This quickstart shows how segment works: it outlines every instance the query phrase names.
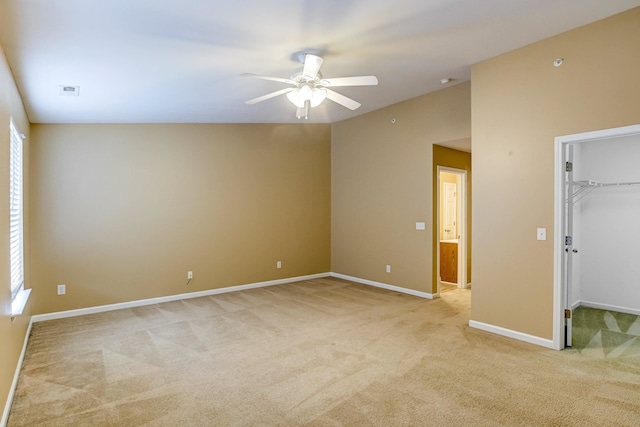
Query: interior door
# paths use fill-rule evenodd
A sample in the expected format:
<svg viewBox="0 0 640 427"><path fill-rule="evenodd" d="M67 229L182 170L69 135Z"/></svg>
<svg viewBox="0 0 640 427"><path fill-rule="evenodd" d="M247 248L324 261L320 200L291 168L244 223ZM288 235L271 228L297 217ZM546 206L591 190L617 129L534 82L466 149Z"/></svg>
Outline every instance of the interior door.
<svg viewBox="0 0 640 427"><path fill-rule="evenodd" d="M451 240L457 238L457 230L456 226L457 212L457 191L456 184L446 182L444 183L445 199L445 207L444 240Z"/></svg>
<svg viewBox="0 0 640 427"><path fill-rule="evenodd" d="M573 254L578 251L574 249L573 245L574 195L573 167L574 159L574 146L571 144L566 144L565 181L566 182L565 213L564 241L565 251L564 257L565 261L565 288L566 292L565 299L565 347L572 347L572 303L573 299L572 292L573 270Z"/></svg>

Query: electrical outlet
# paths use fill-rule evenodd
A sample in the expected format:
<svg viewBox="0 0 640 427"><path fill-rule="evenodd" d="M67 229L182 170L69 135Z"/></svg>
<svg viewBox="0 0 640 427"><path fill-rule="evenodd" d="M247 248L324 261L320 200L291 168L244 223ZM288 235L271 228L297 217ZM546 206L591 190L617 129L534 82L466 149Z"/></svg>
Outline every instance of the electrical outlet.
<svg viewBox="0 0 640 427"><path fill-rule="evenodd" d="M416 230L424 230L426 229L426 225L425 222L416 222Z"/></svg>
<svg viewBox="0 0 640 427"><path fill-rule="evenodd" d="M65 295L66 293L66 285L64 284L58 284L57 287L57 295Z"/></svg>
<svg viewBox="0 0 640 427"><path fill-rule="evenodd" d="M193 271L188 271L187 274L187 278L188 280L192 280L193 278Z"/></svg>
<svg viewBox="0 0 640 427"><path fill-rule="evenodd" d="M277 269L281 269L282 268L282 264L281 261L277 261L276 265Z"/></svg>
<svg viewBox="0 0 640 427"><path fill-rule="evenodd" d="M390 265L386 265L386 272L389 273L391 272L391 267Z"/></svg>

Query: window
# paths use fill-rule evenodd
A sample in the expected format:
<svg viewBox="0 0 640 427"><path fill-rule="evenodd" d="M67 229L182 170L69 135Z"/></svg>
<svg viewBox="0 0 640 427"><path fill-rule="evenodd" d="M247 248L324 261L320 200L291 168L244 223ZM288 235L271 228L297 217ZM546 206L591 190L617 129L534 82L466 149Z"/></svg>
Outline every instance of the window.
<svg viewBox="0 0 640 427"><path fill-rule="evenodd" d="M10 214L10 248L9 246L10 260L11 291L12 299L12 315L21 314L29 294L24 289L23 220L23 136L17 129L11 119L10 128L10 165L9 170L10 198L9 202Z"/></svg>

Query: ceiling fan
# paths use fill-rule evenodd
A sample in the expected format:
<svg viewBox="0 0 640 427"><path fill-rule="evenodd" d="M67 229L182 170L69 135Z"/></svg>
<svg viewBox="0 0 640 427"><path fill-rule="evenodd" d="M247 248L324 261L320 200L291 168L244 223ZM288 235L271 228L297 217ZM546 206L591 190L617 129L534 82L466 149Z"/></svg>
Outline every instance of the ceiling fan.
<svg viewBox="0 0 640 427"><path fill-rule="evenodd" d="M303 66L302 71L296 72L289 78L280 78L248 73L243 74L243 76L289 84L293 86L245 101L250 105L267 100L274 97L285 94L291 103L296 106L296 115L297 119L308 118L309 109L319 105L327 98L353 111L362 105L354 100L327 88L343 86L364 86L377 85L379 80L374 76L359 76L324 79L319 70L324 60L319 56L308 53L299 56Z"/></svg>

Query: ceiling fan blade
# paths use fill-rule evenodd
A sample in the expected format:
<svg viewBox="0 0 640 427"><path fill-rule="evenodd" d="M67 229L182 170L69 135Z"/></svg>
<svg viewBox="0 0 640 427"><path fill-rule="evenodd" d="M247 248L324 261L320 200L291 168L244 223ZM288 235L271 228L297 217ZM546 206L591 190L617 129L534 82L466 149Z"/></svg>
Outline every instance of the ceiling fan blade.
<svg viewBox="0 0 640 427"><path fill-rule="evenodd" d="M323 62L323 58L315 55L310 54L306 54L304 62L303 73L302 71L303 76L308 77L313 80L317 75Z"/></svg>
<svg viewBox="0 0 640 427"><path fill-rule="evenodd" d="M290 84L295 84L294 80L283 78L267 76L256 74L249 73L245 73L241 76L247 77L266 80L274 81L279 82Z"/></svg>
<svg viewBox="0 0 640 427"><path fill-rule="evenodd" d="M378 84L378 80L376 76L355 76L353 77L343 77L339 78L325 79L321 80L320 84L327 87L348 86L363 86L376 85Z"/></svg>
<svg viewBox="0 0 640 427"><path fill-rule="evenodd" d="M329 89L325 89L326 91L326 97L331 100L343 106L352 110L359 108L361 104L354 100L338 93Z"/></svg>
<svg viewBox="0 0 640 427"><path fill-rule="evenodd" d="M273 92L270 93L262 96L245 101L245 105L246 104L252 105L280 95L285 94L295 89L293 88L286 88L281 90Z"/></svg>

